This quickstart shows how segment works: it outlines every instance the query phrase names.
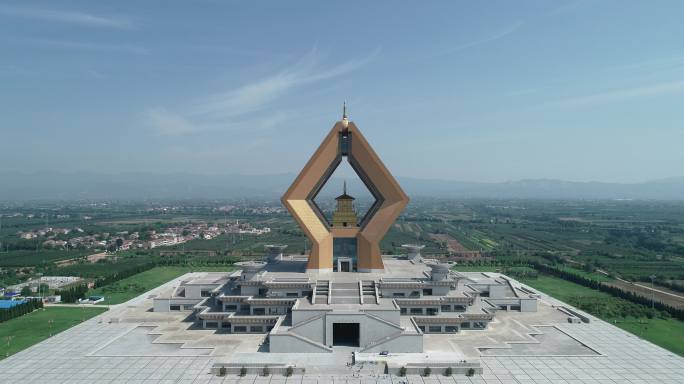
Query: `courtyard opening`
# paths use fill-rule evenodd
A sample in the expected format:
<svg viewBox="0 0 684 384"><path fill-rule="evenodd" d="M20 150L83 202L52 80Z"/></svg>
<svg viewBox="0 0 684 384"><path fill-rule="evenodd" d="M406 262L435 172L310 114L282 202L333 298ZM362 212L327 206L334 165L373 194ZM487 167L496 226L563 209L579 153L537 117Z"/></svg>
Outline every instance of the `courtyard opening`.
<svg viewBox="0 0 684 384"><path fill-rule="evenodd" d="M341 346L360 347L360 328L359 323L333 323L333 346Z"/></svg>

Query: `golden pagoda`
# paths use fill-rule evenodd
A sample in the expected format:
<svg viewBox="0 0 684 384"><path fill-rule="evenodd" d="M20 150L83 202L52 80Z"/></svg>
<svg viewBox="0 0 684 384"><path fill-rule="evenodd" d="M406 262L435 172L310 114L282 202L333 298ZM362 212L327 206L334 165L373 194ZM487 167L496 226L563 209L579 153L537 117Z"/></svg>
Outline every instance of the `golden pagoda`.
<svg viewBox="0 0 684 384"><path fill-rule="evenodd" d="M358 222L358 218L353 206L354 197L347 194L346 185L346 180L343 186L343 194L337 197L336 198L336 207L332 217L332 227L356 227Z"/></svg>

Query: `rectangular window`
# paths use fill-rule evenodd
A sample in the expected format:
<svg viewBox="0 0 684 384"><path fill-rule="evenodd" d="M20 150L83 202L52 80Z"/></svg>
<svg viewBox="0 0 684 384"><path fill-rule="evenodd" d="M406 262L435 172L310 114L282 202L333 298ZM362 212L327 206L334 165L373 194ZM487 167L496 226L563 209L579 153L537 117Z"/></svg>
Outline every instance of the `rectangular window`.
<svg viewBox="0 0 684 384"><path fill-rule="evenodd" d="M520 305L512 305L510 308L510 310L515 311L520 311L521 308Z"/></svg>
<svg viewBox="0 0 684 384"><path fill-rule="evenodd" d="M438 309L436 308L427 308L427 315L433 316L438 314Z"/></svg>
<svg viewBox="0 0 684 384"><path fill-rule="evenodd" d="M457 333L458 331L458 327L456 326L445 326L445 333Z"/></svg>
<svg viewBox="0 0 684 384"><path fill-rule="evenodd" d="M442 305L441 307L441 311L444 312L451 312L451 305Z"/></svg>
<svg viewBox="0 0 684 384"><path fill-rule="evenodd" d="M412 297L420 297L420 291L412 291L410 295Z"/></svg>
<svg viewBox="0 0 684 384"><path fill-rule="evenodd" d="M247 331L247 327L245 326L234 326L233 328L233 332L240 333L248 332Z"/></svg>
<svg viewBox="0 0 684 384"><path fill-rule="evenodd" d="M207 290L201 290L201 297L210 297L211 295L211 291Z"/></svg>
<svg viewBox="0 0 684 384"><path fill-rule="evenodd" d="M423 309L421 308L412 308L411 307L410 312L412 315L419 314L423 314Z"/></svg>
<svg viewBox="0 0 684 384"><path fill-rule="evenodd" d="M405 293L401 292L394 292L393 295L393 297L404 297L405 295Z"/></svg>
<svg viewBox="0 0 684 384"><path fill-rule="evenodd" d="M464 329L470 329L471 327L471 323L469 322L464 322L461 324L461 328Z"/></svg>
<svg viewBox="0 0 684 384"><path fill-rule="evenodd" d="M466 311L466 307L462 305L454 305L454 311L457 312L462 312Z"/></svg>
<svg viewBox="0 0 684 384"><path fill-rule="evenodd" d="M226 329L230 329L231 327L231 323L224 322L223 321L221 325L222 327L222 328Z"/></svg>
<svg viewBox="0 0 684 384"><path fill-rule="evenodd" d="M170 305L170 310L173 311L180 311L180 305Z"/></svg>
<svg viewBox="0 0 684 384"><path fill-rule="evenodd" d="M418 326L418 327L424 334L425 330L425 326Z"/></svg>
<svg viewBox="0 0 684 384"><path fill-rule="evenodd" d="M225 307L225 311L237 311L237 305L226 305Z"/></svg>
<svg viewBox="0 0 684 384"><path fill-rule="evenodd" d="M194 306L193 304L185 304L184 306L183 304L183 309L186 310L192 310Z"/></svg>
<svg viewBox="0 0 684 384"><path fill-rule="evenodd" d="M288 292L286 295L286 297L299 297L299 293L297 292Z"/></svg>
<svg viewBox="0 0 684 384"><path fill-rule="evenodd" d="M215 329L213 328L218 328L218 322L206 322L205 324L205 328L210 328Z"/></svg>
<svg viewBox="0 0 684 384"><path fill-rule="evenodd" d="M407 314L407 309L405 308L400 308L400 314L403 315Z"/></svg>
<svg viewBox="0 0 684 384"><path fill-rule="evenodd" d="M263 326L252 326L251 328L251 332L255 332L260 333L264 331L263 328Z"/></svg>
<svg viewBox="0 0 684 384"><path fill-rule="evenodd" d="M473 324L473 328L476 329L485 329L486 327L486 323L484 322L474 322Z"/></svg>
<svg viewBox="0 0 684 384"><path fill-rule="evenodd" d="M431 296L433 293L432 289L423 289L423 296Z"/></svg>
<svg viewBox="0 0 684 384"><path fill-rule="evenodd" d="M430 333L441 333L442 331L441 326L429 326L429 328L428 328Z"/></svg>
<svg viewBox="0 0 684 384"><path fill-rule="evenodd" d="M253 308L253 315L265 315L265 308Z"/></svg>

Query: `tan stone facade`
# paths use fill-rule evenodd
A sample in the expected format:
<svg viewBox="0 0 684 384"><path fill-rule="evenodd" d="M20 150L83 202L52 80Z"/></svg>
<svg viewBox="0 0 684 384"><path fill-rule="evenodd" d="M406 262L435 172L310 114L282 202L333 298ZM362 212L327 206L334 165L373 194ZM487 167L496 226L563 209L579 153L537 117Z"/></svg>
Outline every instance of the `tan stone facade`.
<svg viewBox="0 0 684 384"><path fill-rule="evenodd" d="M379 244L385 234L408 203L409 199L353 122L348 122L346 118L335 124L311 158L282 198L282 202L292 215L310 240L312 245L307 268L311 270L329 271L333 270L333 239L356 237L357 257L357 271L362 272L376 272L384 270ZM349 162L376 200L367 214L358 222L358 226L336 228L329 223L313 200L345 156Z"/></svg>

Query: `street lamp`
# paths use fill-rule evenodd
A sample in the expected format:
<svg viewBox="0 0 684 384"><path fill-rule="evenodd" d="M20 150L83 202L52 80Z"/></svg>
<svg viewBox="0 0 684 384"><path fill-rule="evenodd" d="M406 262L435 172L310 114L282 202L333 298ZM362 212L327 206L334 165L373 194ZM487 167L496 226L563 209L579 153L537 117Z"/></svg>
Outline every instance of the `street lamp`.
<svg viewBox="0 0 684 384"><path fill-rule="evenodd" d="M6 357L9 357L9 353L10 343L14 336L9 335L4 338L7 340L7 347L8 349L6 353Z"/></svg>
<svg viewBox="0 0 684 384"><path fill-rule="evenodd" d="M654 281L656 277L656 275L654 274L650 276L649 276L651 280L651 284L652 302L652 310L654 310Z"/></svg>

